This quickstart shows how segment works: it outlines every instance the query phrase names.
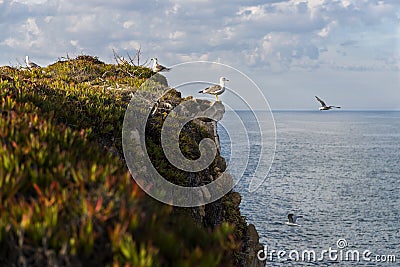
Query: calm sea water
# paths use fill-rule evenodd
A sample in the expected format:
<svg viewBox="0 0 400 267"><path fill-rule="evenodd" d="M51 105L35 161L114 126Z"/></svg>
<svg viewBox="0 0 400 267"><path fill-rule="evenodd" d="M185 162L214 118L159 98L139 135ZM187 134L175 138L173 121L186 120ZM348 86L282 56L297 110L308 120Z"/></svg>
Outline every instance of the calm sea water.
<svg viewBox="0 0 400 267"><path fill-rule="evenodd" d="M248 166L235 189L242 194L241 211L248 221L256 226L267 253L267 266L400 266L400 112L351 112L347 111L311 112L289 112L274 112L276 127L276 149L275 158L268 174L269 162L260 165L261 171L269 175L256 192L248 192L248 186L257 164L257 159L262 151L260 147L261 138L255 118L251 112L238 112L250 134L250 153ZM222 153L229 161L236 155L230 155L233 144L223 127L219 128ZM304 216L299 221L300 227L291 227L284 224L288 213L292 213ZM307 260L305 250L315 251L316 259ZM324 250L330 250L334 250L330 256L327 252L323 254L324 260L318 261ZM281 250L286 253L279 258L272 250ZM232 168L231 173L237 178L241 173ZM382 260L393 261L392 254L397 258L396 262L376 262ZM356 252L360 253L359 262L345 260L357 259ZM289 260L297 257L298 252L300 261ZM265 149L271 149L270 143ZM248 145L243 143L243 150ZM306 259L302 260L302 254Z"/></svg>

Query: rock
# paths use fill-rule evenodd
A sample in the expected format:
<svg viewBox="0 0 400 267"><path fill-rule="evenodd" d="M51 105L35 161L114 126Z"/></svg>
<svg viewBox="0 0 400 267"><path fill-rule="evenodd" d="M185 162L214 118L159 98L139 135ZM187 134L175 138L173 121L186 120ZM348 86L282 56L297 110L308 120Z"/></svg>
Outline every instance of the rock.
<svg viewBox="0 0 400 267"><path fill-rule="evenodd" d="M246 267L262 267L266 266L266 262L265 261L261 261L257 258L257 254L261 249L262 251L263 247L259 242L259 236L255 227L253 224L249 224L247 229L247 233L248 241L246 255L247 253L246 260Z"/></svg>
<svg viewBox="0 0 400 267"><path fill-rule="evenodd" d="M226 162L224 158L222 157L218 157L216 160L216 165L220 170L222 172L226 170Z"/></svg>
<svg viewBox="0 0 400 267"><path fill-rule="evenodd" d="M211 199L211 195L209 191L206 187L202 187L201 190L203 195L203 199L206 201L209 201Z"/></svg>
<svg viewBox="0 0 400 267"><path fill-rule="evenodd" d="M219 195L220 191L226 192L226 188L232 189L233 185L233 178L226 170L226 161L220 154L217 121L221 120L225 112L225 106L220 102L213 102L206 100L191 98L181 99L176 91L172 91L161 100L166 101L174 107L174 112L177 120L186 123L187 118L193 118L190 123L194 126L189 125L182 130L191 140L195 140L198 144L199 140L207 138L211 139L216 143L217 149L217 153L213 162L203 171L186 173L187 182L186 186L196 187L204 185L214 181L216 186L209 188L204 187L194 193L193 197L200 198L207 202L215 195ZM233 250L226 256L232 260L231 265L245 267L256 266L254 267L265 266L265 262L261 262L257 257L257 252L264 248L259 242L259 236L253 224L247 225L246 221L240 213L240 209L241 197L240 193L230 191L227 196L214 201L208 204L192 208L192 216L195 221L208 229L213 229L219 226L224 222L235 224L235 240L238 244L237 249ZM196 155L198 147L194 146L189 149L190 154Z"/></svg>
<svg viewBox="0 0 400 267"><path fill-rule="evenodd" d="M232 192L231 196L233 205L235 206L233 207L239 207L239 206L241 202L241 195L237 192Z"/></svg>
<svg viewBox="0 0 400 267"><path fill-rule="evenodd" d="M204 205L199 207L199 212L201 217L201 221L203 221L203 219L206 215L205 210L205 206Z"/></svg>

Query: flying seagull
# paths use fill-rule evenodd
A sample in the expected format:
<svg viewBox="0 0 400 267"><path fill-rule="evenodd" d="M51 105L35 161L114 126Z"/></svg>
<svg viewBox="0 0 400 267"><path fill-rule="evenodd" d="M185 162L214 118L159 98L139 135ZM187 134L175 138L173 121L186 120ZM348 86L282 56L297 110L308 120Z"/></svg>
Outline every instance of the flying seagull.
<svg viewBox="0 0 400 267"><path fill-rule="evenodd" d="M152 68L153 72L157 72L168 71L171 69L169 68L168 68L159 64L158 65L158 60L159 59L155 58L150 59L153 60L153 64Z"/></svg>
<svg viewBox="0 0 400 267"><path fill-rule="evenodd" d="M284 223L289 226L299 226L301 225L297 224L297 220L298 218L302 218L302 216L293 216L295 215L291 213L289 214L288 215L288 221Z"/></svg>
<svg viewBox="0 0 400 267"><path fill-rule="evenodd" d="M40 66L35 63L30 61L29 58L29 56L26 56L25 59L26 66L30 69L33 68L40 68Z"/></svg>
<svg viewBox="0 0 400 267"><path fill-rule="evenodd" d="M225 90L225 82L230 80L226 79L228 78L222 77L220 79L220 84L218 85L213 85L204 89L201 91L198 92L200 93L207 94L211 94L216 96L216 101L220 101L218 99L218 95L222 94Z"/></svg>
<svg viewBox="0 0 400 267"><path fill-rule="evenodd" d="M333 108L342 108L338 106L327 106L324 101L319 98L320 97L315 96L317 100L321 103L321 108L320 106L319 110L329 110Z"/></svg>

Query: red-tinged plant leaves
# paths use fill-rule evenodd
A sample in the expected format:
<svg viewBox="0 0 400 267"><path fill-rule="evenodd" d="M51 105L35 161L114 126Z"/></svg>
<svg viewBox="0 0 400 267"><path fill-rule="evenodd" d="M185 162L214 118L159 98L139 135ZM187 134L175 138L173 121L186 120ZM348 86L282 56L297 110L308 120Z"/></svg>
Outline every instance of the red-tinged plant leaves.
<svg viewBox="0 0 400 267"><path fill-rule="evenodd" d="M27 228L29 225L31 221L31 218L33 214L33 207L29 207L22 215L21 223L20 224L23 229Z"/></svg>
<svg viewBox="0 0 400 267"><path fill-rule="evenodd" d="M98 62L91 57L81 57L77 59L68 59L34 71L11 68L6 70L0 67L0 74L12 77L4 88L0 83L0 105L2 112L0 119L0 179L1 185L0 200L0 240L15 246L11 232L24 225L24 247L13 247L14 251L23 255L43 251L42 237L48 238L46 251L57 258L63 244L68 244L62 254L81 263L89 258L100 261L95 265L136 266L161 266L165 263L170 266L216 266L233 241L234 234L219 230L207 231L196 226L193 220L178 219L180 212L174 213L172 208L149 199L131 178L127 168L119 158L108 153L107 149L112 148L122 154L121 130L123 117L132 91L129 86L140 86L153 72L145 67L119 66ZM166 167L161 171L171 176L186 178L169 169L157 154L158 165ZM135 260L127 262L119 249L122 241L130 258ZM127 90L112 90L117 84ZM169 250L175 251L175 258L170 258ZM157 153L157 142L150 152ZM105 262L101 261L101 255L107 255ZM131 241L127 239L123 240L124 235L132 237ZM2 259L6 256L2 250L0 255ZM84 250L88 255L82 256ZM161 129L159 124L155 129Z"/></svg>
<svg viewBox="0 0 400 267"><path fill-rule="evenodd" d="M5 202L7 202L13 198L19 190L23 187L24 183L22 177L18 177L15 179L13 179L13 183L11 183L7 185L8 187L6 193L6 197L7 195ZM8 174L7 176L9 176Z"/></svg>
<svg viewBox="0 0 400 267"><path fill-rule="evenodd" d="M96 203L95 207L95 211L96 213L100 212L101 208L102 208L103 198L101 197L100 196Z"/></svg>
<svg viewBox="0 0 400 267"><path fill-rule="evenodd" d="M91 218L93 216L94 212L94 208L89 199L86 199L86 207L85 207L87 212L86 212L88 217Z"/></svg>
<svg viewBox="0 0 400 267"><path fill-rule="evenodd" d="M51 185L50 186L50 193L52 193L59 188L59 183L56 181L52 181ZM60 163L58 171L59 170L60 172L60 164L62 167L62 163L61 165Z"/></svg>
<svg viewBox="0 0 400 267"><path fill-rule="evenodd" d="M124 200L122 200L120 205L119 216L119 217L122 222L125 218L127 213L126 205L126 201Z"/></svg>
<svg viewBox="0 0 400 267"><path fill-rule="evenodd" d="M12 147L16 149L18 148L17 143L14 141L12 141Z"/></svg>
<svg viewBox="0 0 400 267"><path fill-rule="evenodd" d="M42 201L45 197L43 193L39 187L36 183L33 183L32 185L36 192L39 196Z"/></svg>

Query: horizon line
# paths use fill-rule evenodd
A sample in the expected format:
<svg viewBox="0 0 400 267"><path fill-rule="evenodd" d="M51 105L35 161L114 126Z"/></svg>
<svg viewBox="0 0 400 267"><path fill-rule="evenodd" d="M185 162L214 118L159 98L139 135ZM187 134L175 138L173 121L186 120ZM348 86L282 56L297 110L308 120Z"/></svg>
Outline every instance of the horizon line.
<svg viewBox="0 0 400 267"><path fill-rule="evenodd" d="M342 109L340 110L330 110L330 112L400 112L400 109ZM270 111L275 112L310 112L314 111L316 112L320 112L320 110L316 109L273 109ZM232 111L268 111L270 110L258 109L235 109Z"/></svg>

